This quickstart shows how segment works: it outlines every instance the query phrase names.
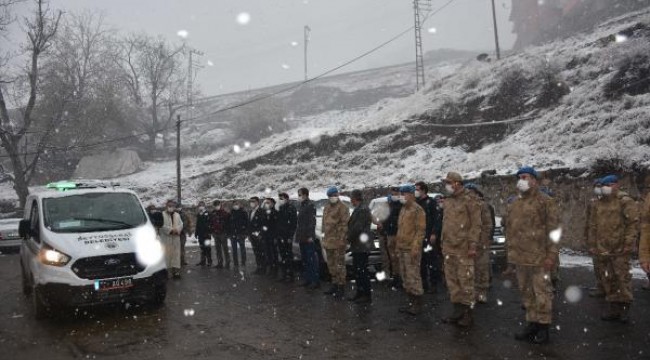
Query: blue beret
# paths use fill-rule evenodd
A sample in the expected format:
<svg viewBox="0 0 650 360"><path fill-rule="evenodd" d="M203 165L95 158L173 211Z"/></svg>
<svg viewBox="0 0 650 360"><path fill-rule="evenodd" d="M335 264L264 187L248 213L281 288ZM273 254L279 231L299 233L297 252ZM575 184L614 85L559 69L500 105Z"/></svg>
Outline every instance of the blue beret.
<svg viewBox="0 0 650 360"><path fill-rule="evenodd" d="M478 186L475 184L471 182L464 184L464 187L469 190L478 190Z"/></svg>
<svg viewBox="0 0 650 360"><path fill-rule="evenodd" d="M520 168L517 173L516 175L518 176L522 174L528 174L536 178L538 178L538 174L536 170L532 167L528 166L523 166L525 167Z"/></svg>
<svg viewBox="0 0 650 360"><path fill-rule="evenodd" d="M600 179L602 185L607 185L611 184L618 183L618 177L615 175L608 175Z"/></svg>
<svg viewBox="0 0 650 360"><path fill-rule="evenodd" d="M593 185L596 186L601 186L602 184L602 178L598 178L594 180Z"/></svg>
<svg viewBox="0 0 650 360"><path fill-rule="evenodd" d="M335 186L331 186L333 187L328 188L326 194L329 197L333 196L339 193L339 191L337 187Z"/></svg>
<svg viewBox="0 0 650 360"><path fill-rule="evenodd" d="M400 192L403 193L414 193L415 191L415 186L411 184L405 184L400 186Z"/></svg>

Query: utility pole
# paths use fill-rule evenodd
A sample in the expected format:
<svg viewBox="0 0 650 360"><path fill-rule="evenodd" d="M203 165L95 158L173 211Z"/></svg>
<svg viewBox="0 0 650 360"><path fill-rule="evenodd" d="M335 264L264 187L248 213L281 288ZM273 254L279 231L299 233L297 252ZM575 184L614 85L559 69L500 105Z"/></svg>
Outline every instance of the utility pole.
<svg viewBox="0 0 650 360"><path fill-rule="evenodd" d="M416 90L418 91L424 87L425 83L425 79L423 55L421 31L423 21L422 16L422 11L431 12L431 0L413 0L415 29L415 39L416 61Z"/></svg>
<svg viewBox="0 0 650 360"><path fill-rule="evenodd" d="M492 5L492 9L494 33L496 49L496 52L497 60L500 60L501 56L500 54L500 50L498 32L497 22L495 4L495 0L491 0Z"/></svg>
<svg viewBox="0 0 650 360"><path fill-rule="evenodd" d="M308 79L308 44L310 40L310 34L311 28L307 25L305 25L304 28L304 80L307 81Z"/></svg>
<svg viewBox="0 0 650 360"><path fill-rule="evenodd" d="M177 115L176 129L177 141L176 157L177 173L177 202L180 207L182 203L181 201L182 197L181 188L181 131L180 133L181 125L181 116Z"/></svg>

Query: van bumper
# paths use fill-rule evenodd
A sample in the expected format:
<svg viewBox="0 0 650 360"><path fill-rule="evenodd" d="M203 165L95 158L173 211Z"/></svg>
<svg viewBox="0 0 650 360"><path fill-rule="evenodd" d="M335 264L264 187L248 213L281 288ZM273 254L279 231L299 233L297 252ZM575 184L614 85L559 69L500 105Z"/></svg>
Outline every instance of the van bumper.
<svg viewBox="0 0 650 360"><path fill-rule="evenodd" d="M51 307L73 307L120 303L128 301L139 302L155 302L160 294L166 292L166 285L168 278L167 270L163 269L153 274L149 277L141 278L133 278L133 286L126 289L103 291L96 291L93 285L77 286L59 283L50 283L38 285L38 293L44 302Z"/></svg>

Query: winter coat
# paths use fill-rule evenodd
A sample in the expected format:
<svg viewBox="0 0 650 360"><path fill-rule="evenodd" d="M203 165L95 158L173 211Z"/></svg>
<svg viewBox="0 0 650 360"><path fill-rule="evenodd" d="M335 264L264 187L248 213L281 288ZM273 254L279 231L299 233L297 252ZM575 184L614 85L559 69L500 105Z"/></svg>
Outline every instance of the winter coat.
<svg viewBox="0 0 650 360"><path fill-rule="evenodd" d="M277 238L277 229L278 213L276 209L272 208L268 210L261 210L262 218L262 230L261 235L263 240L271 242Z"/></svg>
<svg viewBox="0 0 650 360"><path fill-rule="evenodd" d="M262 229L263 225L263 210L259 207L251 211L248 215L248 233L257 236L261 236Z"/></svg>
<svg viewBox="0 0 650 360"><path fill-rule="evenodd" d="M195 232L195 236L200 240L208 239L211 237L210 220L210 214L207 210L197 214L196 219Z"/></svg>
<svg viewBox="0 0 650 360"><path fill-rule="evenodd" d="M310 238L315 239L316 215L316 211L315 206L313 202L309 200L300 202L299 208L297 216L297 224L295 236L297 242L306 242Z"/></svg>
<svg viewBox="0 0 650 360"><path fill-rule="evenodd" d="M604 196L595 202L589 222L589 237L596 250L597 255L631 255L635 243L638 235L639 215L637 205L633 199L623 192L619 192L610 196Z"/></svg>
<svg viewBox="0 0 650 360"><path fill-rule="evenodd" d="M221 235L226 234L230 226L229 221L230 223L230 214L226 210L221 209L213 211L210 215L210 228L211 232L217 235Z"/></svg>
<svg viewBox="0 0 650 360"><path fill-rule="evenodd" d="M425 210L426 222L425 240L429 240L432 234L438 234L436 227L436 220L438 217L439 208L437 202L429 196L421 199L416 200L418 204Z"/></svg>
<svg viewBox="0 0 650 360"><path fill-rule="evenodd" d="M471 193L464 188L461 192L454 194L446 198L444 204L445 213L443 218L442 239L441 238L443 255L454 255L467 258L469 249L477 249L480 239L482 226L481 215L481 205Z"/></svg>
<svg viewBox="0 0 650 360"><path fill-rule="evenodd" d="M495 225L494 212L493 208L489 205L485 199L473 194L474 198L478 202L480 206L481 224L481 229L479 241L478 246L483 249L489 249L491 244Z"/></svg>
<svg viewBox="0 0 650 360"><path fill-rule="evenodd" d="M349 219L348 223L347 238L350 245L350 249L352 252L359 253L369 252L375 248L374 243L374 237L371 231L372 216L370 210L365 204L361 204L353 210L353 212Z"/></svg>
<svg viewBox="0 0 650 360"><path fill-rule="evenodd" d="M183 231L184 224L179 213L177 212L170 214L166 211L163 211L162 214L163 220L163 224L160 229L159 234L162 240L171 243L172 240L177 239L180 241L180 235L171 235L170 232L174 229L179 234Z"/></svg>
<svg viewBox="0 0 650 360"><path fill-rule="evenodd" d="M247 235L249 218L245 210L241 209L236 210L234 208L231 212L230 217L228 232L233 235L242 236Z"/></svg>
<svg viewBox="0 0 650 360"><path fill-rule="evenodd" d="M347 242L347 229L348 221L350 216L348 207L340 201L333 204L328 202L324 208L322 224L322 229L324 238L322 245L324 249L345 249Z"/></svg>
<svg viewBox="0 0 650 360"><path fill-rule="evenodd" d="M147 212L147 214L153 226L157 229L161 228L163 225L163 216L161 212L159 211L150 211L152 212Z"/></svg>
<svg viewBox="0 0 650 360"><path fill-rule="evenodd" d="M537 189L532 189L514 199L507 209L506 222L506 230L508 262L517 265L542 266L547 258L555 261L558 253L558 244L550 238L550 234L560 228L557 204L553 199Z"/></svg>
<svg viewBox="0 0 650 360"><path fill-rule="evenodd" d="M182 234L186 235L193 232L192 229L193 224L192 223L190 219L184 211L180 211L179 214L181 220L184 225L181 231Z"/></svg>
<svg viewBox="0 0 650 360"><path fill-rule="evenodd" d="M406 251L415 251L416 248L421 251L422 242L426 233L426 215L424 209L415 202L411 202L403 205L400 211L398 222L398 231L396 235L396 245L399 250Z"/></svg>
<svg viewBox="0 0 650 360"><path fill-rule="evenodd" d="M297 224L297 211L294 205L288 203L280 206L277 215L277 228L278 236L283 239L293 239L296 232Z"/></svg>
<svg viewBox="0 0 650 360"><path fill-rule="evenodd" d="M640 216L641 220L641 235L639 249L639 260L642 262L650 262L650 192L646 197L644 202L642 208Z"/></svg>
<svg viewBox="0 0 650 360"><path fill-rule="evenodd" d="M385 235L390 236L395 236L398 231L398 226L400 210L402 208L402 204L398 201L392 201L390 198L388 201L389 212L389 216L382 224L382 231Z"/></svg>

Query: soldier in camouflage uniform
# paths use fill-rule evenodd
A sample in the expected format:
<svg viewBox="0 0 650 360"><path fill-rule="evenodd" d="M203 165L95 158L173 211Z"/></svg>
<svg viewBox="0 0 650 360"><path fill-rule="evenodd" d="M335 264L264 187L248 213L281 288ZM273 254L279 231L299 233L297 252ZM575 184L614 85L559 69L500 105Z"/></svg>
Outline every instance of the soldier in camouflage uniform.
<svg viewBox="0 0 650 360"><path fill-rule="evenodd" d="M594 194L593 198L589 200L586 211L585 234L586 243L588 249L595 248L594 239L590 239L589 234L589 224L591 216L593 213L593 208L595 204L602 196L602 185L601 178L599 178L594 181L594 186L593 190ZM605 292L603 286L602 271L600 270L602 266L599 261L599 257L591 253L594 272L596 279L596 286L589 291L589 296L597 298L605 297Z"/></svg>
<svg viewBox="0 0 650 360"><path fill-rule="evenodd" d="M495 226L494 211L484 198L483 194L474 183L468 183L465 186L476 198L480 205L481 211L481 228L480 239L477 248L477 254L475 260L475 276L476 302L484 304L488 302L487 295L490 285L490 245L492 241Z"/></svg>
<svg viewBox="0 0 650 360"><path fill-rule="evenodd" d="M409 298L409 305L405 307L400 308L399 311L408 313L412 315L416 315L420 313L422 308L422 303L423 289L420 271L422 251L422 241L424 240L426 228L426 220L425 211L416 203L415 194L415 186L408 184L400 187L400 201L403 205L400 211L398 223L398 231L396 237L396 245L399 258L400 274L402 277L404 289Z"/></svg>
<svg viewBox="0 0 650 360"><path fill-rule="evenodd" d="M640 217L641 223L641 235L639 245L639 259L642 269L648 274L650 274L650 175L646 179L645 187L647 192L644 203L642 205Z"/></svg>
<svg viewBox="0 0 650 360"><path fill-rule="evenodd" d="M348 207L339 200L339 192L336 187L332 187L327 190L327 194L329 201L325 207L323 212L322 229L324 235L323 246L326 252L328 269L332 279L332 285L329 290L323 292L327 295L333 295L338 298L342 298L344 296L346 280L345 253L347 242L347 228L350 215Z"/></svg>
<svg viewBox="0 0 650 360"><path fill-rule="evenodd" d="M631 284L630 260L638 233L639 217L637 206L633 199L619 189L618 179L614 174L601 178L603 195L594 205L588 226L591 244L590 253L598 258L601 265L600 271L608 305L608 310L600 317L605 321L619 321L624 323L629 320L628 315L629 307L633 299Z"/></svg>
<svg viewBox="0 0 650 360"><path fill-rule="evenodd" d="M558 244L561 234L559 223L557 206L552 198L540 191L538 184L538 173L531 167L522 167L517 173L518 180L517 187L520 195L507 207L506 222L506 237L508 241L508 261L516 266L516 271L519 288L526 311L527 326L520 332L515 335L516 339L541 344L549 343L549 325L552 321L553 287L551 281L551 273L558 255Z"/></svg>
<svg viewBox="0 0 650 360"><path fill-rule="evenodd" d="M456 324L464 328L470 328L473 322L472 311L475 301L475 260L481 233L481 206L477 199L464 187L461 175L455 172L449 172L444 180L445 190L449 196L445 199L442 232L442 251L444 259L444 266L445 278L454 310L451 315L442 320L447 323Z"/></svg>

